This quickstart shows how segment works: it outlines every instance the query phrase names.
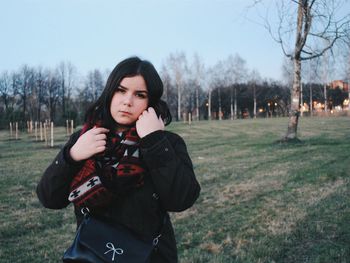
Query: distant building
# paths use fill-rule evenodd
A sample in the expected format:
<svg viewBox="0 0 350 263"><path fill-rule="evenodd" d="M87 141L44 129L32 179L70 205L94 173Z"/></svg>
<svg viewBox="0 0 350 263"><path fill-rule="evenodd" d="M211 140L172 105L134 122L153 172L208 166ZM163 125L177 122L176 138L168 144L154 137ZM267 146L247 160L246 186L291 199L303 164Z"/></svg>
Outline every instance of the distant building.
<svg viewBox="0 0 350 263"><path fill-rule="evenodd" d="M347 82L340 80L335 80L330 83L330 88L332 89L336 89L337 87L343 91L346 92L349 90L349 86Z"/></svg>

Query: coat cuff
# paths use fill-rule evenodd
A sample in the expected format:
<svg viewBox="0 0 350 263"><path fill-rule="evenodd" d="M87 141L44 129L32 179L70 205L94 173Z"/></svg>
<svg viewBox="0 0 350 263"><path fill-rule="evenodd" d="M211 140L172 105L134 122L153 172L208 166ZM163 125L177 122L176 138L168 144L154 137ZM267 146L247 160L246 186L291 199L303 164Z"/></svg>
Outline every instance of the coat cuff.
<svg viewBox="0 0 350 263"><path fill-rule="evenodd" d="M164 131L160 130L158 130L149 134L142 138L141 137L140 143L140 147L143 148L147 148L145 149L151 148L161 141L165 136Z"/></svg>
<svg viewBox="0 0 350 263"><path fill-rule="evenodd" d="M63 150L63 157L66 162L70 165L77 166L82 166L84 164L85 160L80 161L76 161L71 157L70 153L70 149L71 149L73 145L69 146L65 146Z"/></svg>
<svg viewBox="0 0 350 263"><path fill-rule="evenodd" d="M140 148L142 157L146 164L150 168L158 168L166 165L169 161L174 160L175 152L171 144L168 140L164 131L156 131L141 139L140 144Z"/></svg>

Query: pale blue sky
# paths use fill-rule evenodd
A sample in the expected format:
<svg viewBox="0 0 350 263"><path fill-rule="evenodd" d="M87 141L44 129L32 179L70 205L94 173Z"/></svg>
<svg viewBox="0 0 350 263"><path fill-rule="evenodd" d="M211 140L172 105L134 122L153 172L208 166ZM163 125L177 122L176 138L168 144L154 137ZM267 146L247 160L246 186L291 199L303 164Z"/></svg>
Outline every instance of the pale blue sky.
<svg viewBox="0 0 350 263"><path fill-rule="evenodd" d="M159 69L166 58L171 52L184 51L188 59L192 59L194 52L198 53L204 61L206 66L212 66L218 61L236 53L246 60L249 69L257 69L262 77L280 79L283 57L282 52L278 44L274 42L264 28L245 19L245 8L253 1L249 0L149 0L142 1L121 0L0 0L0 30L1 34L0 51L0 72L4 70L15 70L24 64L34 66L55 67L60 61L69 61L76 66L79 72L83 74L90 70L97 68L102 70L111 69L121 60L132 55L138 55L151 61ZM248 14L253 15L253 11Z"/></svg>

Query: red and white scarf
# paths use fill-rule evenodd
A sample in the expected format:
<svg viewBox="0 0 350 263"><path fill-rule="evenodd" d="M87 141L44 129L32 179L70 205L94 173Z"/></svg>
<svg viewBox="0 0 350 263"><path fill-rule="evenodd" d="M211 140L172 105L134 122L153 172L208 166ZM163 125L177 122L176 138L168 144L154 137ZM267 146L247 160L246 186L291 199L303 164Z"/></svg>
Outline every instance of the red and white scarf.
<svg viewBox="0 0 350 263"><path fill-rule="evenodd" d="M96 155L86 160L84 165L78 173L74 177L70 186L70 194L68 199L78 207L87 207L91 208L98 207L105 207L112 201L113 197L126 194L131 190L142 186L144 182L144 173L145 169L140 160L139 143L140 138L138 137L135 126L126 131L118 134L107 134L107 140L106 149L104 153ZM89 129L88 125L84 125L81 135Z"/></svg>

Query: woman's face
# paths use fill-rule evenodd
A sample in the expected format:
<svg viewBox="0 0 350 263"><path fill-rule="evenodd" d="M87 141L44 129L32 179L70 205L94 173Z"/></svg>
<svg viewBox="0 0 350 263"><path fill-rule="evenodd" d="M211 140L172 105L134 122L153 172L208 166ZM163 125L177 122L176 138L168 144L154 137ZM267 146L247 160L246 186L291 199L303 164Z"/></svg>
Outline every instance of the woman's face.
<svg viewBox="0 0 350 263"><path fill-rule="evenodd" d="M140 75L135 76L123 78L119 86L115 92L112 98L110 108L110 112L112 117L118 124L127 126L131 125L135 123L142 112L147 109L149 100L148 95L147 87L144 78Z"/></svg>

